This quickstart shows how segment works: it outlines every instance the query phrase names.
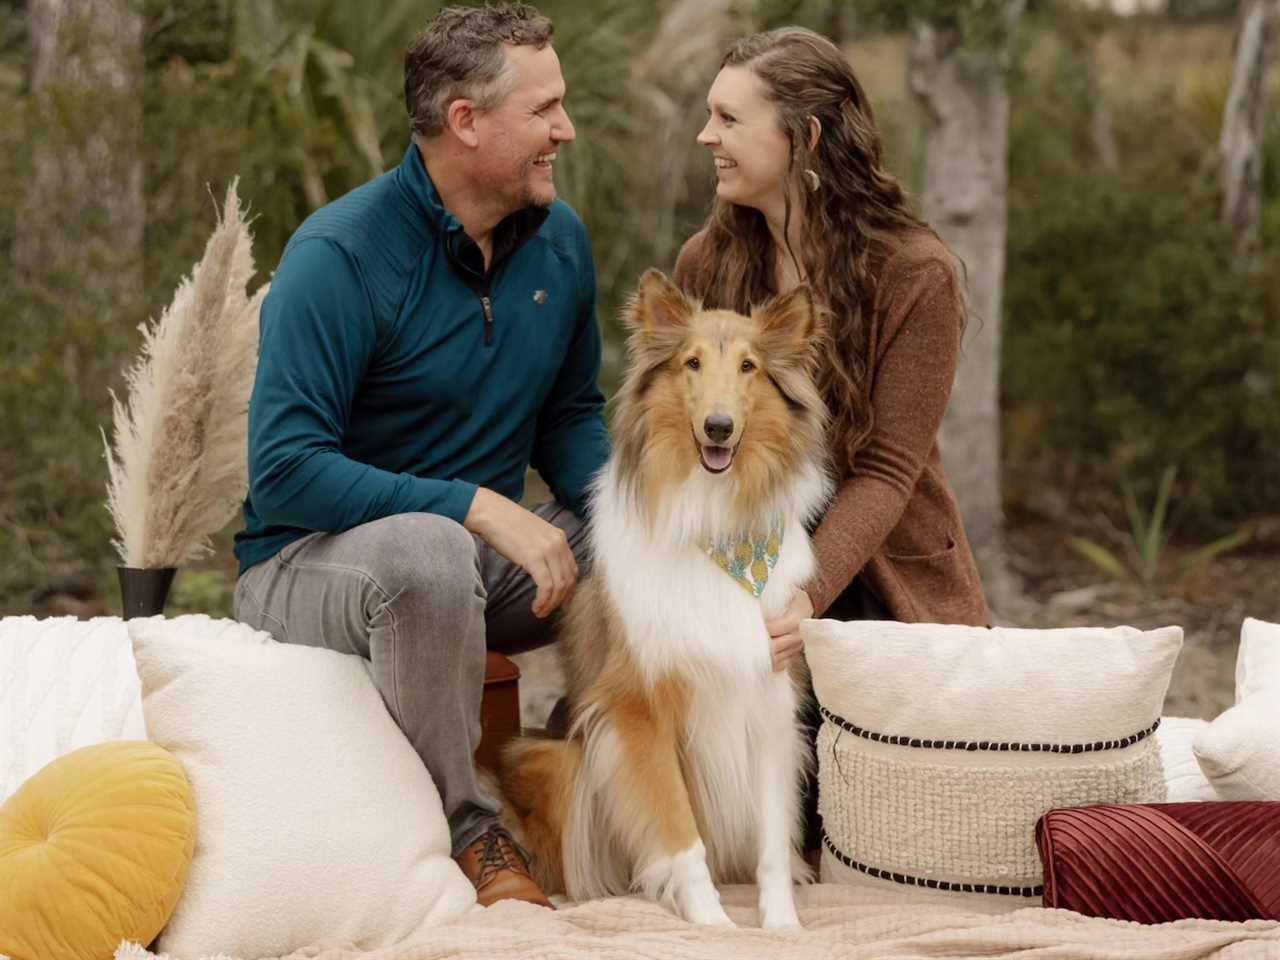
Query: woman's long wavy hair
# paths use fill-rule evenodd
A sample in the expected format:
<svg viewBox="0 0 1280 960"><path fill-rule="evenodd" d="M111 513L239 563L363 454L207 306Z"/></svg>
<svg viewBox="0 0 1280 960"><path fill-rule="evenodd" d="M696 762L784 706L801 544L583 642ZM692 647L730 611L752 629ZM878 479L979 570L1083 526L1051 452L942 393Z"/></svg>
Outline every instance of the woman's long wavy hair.
<svg viewBox="0 0 1280 960"><path fill-rule="evenodd" d="M869 393L870 316L875 290L876 265L891 253L895 234L910 228L931 230L909 210L902 186L883 168L881 139L870 104L847 58L833 42L805 28L787 27L749 36L733 44L720 66L747 66L760 78L792 147L785 187L787 229L794 214L792 197L801 197L804 228L799 248L786 251L799 271L826 300L831 311L831 330L825 346L818 383L832 415L832 436L838 474L846 474L873 427ZM708 305L744 312L776 293L774 246L765 218L758 210L717 199L709 215L693 291ZM822 130L815 149L810 151L811 117L817 120ZM807 169L817 174L821 186L812 192L806 183Z"/></svg>

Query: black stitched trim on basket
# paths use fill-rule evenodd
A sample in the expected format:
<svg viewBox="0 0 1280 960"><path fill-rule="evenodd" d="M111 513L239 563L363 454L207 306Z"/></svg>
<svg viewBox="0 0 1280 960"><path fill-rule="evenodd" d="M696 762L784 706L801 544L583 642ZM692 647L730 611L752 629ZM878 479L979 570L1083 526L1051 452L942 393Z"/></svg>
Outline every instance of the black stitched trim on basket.
<svg viewBox="0 0 1280 960"><path fill-rule="evenodd" d="M1160 725L1159 717L1148 727L1121 739L1072 744L952 740L948 739L929 739L881 733L864 729L820 706L820 712L824 718L854 735L880 743L917 748L1001 752L1039 752L1061 754L1080 754L1129 747L1151 736Z"/></svg>
<svg viewBox="0 0 1280 960"><path fill-rule="evenodd" d="M893 872L873 867L857 862L839 850L826 832L823 831L823 842L830 853L846 866L872 877L902 884L946 891L1025 897L1043 897L1044 885L1030 886L1015 886L954 882L917 877Z"/></svg>

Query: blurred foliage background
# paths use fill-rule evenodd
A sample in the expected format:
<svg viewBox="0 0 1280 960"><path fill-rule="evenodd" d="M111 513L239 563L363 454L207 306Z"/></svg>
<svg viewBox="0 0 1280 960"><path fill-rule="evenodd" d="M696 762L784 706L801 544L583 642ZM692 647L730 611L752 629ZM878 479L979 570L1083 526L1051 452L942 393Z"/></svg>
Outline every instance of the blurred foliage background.
<svg viewBox="0 0 1280 960"><path fill-rule="evenodd" d="M1174 0L1159 14L1119 16L1064 0L1029 3L1012 68L1002 405L1006 505L1011 522L1048 519L1068 534L1090 510L1122 517L1121 483L1148 498L1168 466L1178 466L1178 531L1204 540L1276 512L1280 495L1280 91L1273 92L1267 133L1263 228L1256 268L1244 273L1233 268L1231 240L1219 224L1214 156L1230 74L1236 4L1227 0ZM141 103L135 150L142 169L143 237L136 264L121 266L109 233L101 249L35 279L17 256L0 259L0 614L45 609L51 597L115 605L101 428L109 428L109 395L141 342L136 324L159 313L213 229L214 201L236 175L253 214L259 281L267 281L290 234L311 211L397 163L406 146L401 51L438 5L428 0L142 0L140 85L126 95L57 81L32 89L27 4L0 0L0 246L9 251L35 228L51 229L32 186L49 156L71 156ZM788 22L804 23L843 41L878 113L894 172L916 191L921 184L921 119L907 85L908 39L896 4L794 0L704 5L716 23L663 36L663 19L675 0L546 0L538 6L553 18L578 138L557 166L559 191L584 217L594 239L612 384L619 351L613 314L641 270L653 264L669 270L680 242L699 225L712 193L713 170L693 141L725 36ZM227 610L233 570L228 532L216 559L179 576L170 609ZM108 228L90 219L52 226L72 243ZM1101 157L1095 147L1099 108L1106 110L1115 150ZM938 4L980 24L983 4ZM86 160L83 173L112 191L112 179Z"/></svg>

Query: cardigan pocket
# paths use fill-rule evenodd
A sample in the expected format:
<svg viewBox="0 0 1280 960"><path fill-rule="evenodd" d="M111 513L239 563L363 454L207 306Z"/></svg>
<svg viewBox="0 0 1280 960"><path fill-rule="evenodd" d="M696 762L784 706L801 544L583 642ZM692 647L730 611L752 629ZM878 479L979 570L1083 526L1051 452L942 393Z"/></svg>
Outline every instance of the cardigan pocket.
<svg viewBox="0 0 1280 960"><path fill-rule="evenodd" d="M912 603L918 621L942 624L965 624L972 617L971 580L969 569L955 539L949 536L943 549L925 555L882 554L900 586Z"/></svg>
<svg viewBox="0 0 1280 960"><path fill-rule="evenodd" d="M921 555L901 554L887 552L883 555L895 564L902 563L910 564L925 563L945 558L949 554L954 554L957 549L957 544L954 538L948 534L946 541L946 546L939 550L931 553Z"/></svg>

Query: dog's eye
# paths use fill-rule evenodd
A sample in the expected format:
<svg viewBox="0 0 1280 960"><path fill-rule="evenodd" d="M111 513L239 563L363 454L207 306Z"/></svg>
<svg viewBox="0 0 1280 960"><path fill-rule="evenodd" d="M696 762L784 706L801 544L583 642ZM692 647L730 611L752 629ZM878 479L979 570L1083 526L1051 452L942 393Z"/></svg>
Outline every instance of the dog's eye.
<svg viewBox="0 0 1280 960"><path fill-rule="evenodd" d="M743 373L748 373L756 369L756 365L749 359L744 359L739 370Z"/></svg>
<svg viewBox="0 0 1280 960"><path fill-rule="evenodd" d="M696 371L700 369L700 361L696 356L692 356L685 361L685 365L688 369Z"/></svg>

